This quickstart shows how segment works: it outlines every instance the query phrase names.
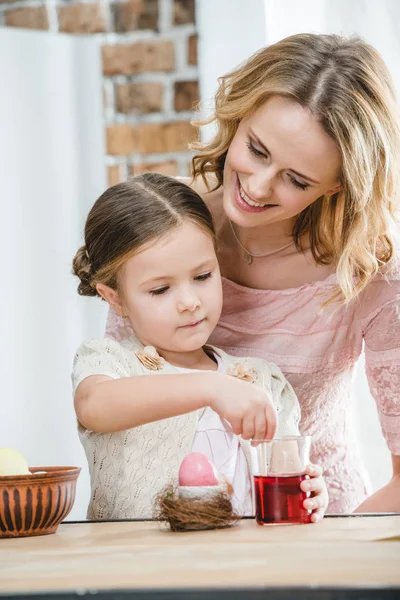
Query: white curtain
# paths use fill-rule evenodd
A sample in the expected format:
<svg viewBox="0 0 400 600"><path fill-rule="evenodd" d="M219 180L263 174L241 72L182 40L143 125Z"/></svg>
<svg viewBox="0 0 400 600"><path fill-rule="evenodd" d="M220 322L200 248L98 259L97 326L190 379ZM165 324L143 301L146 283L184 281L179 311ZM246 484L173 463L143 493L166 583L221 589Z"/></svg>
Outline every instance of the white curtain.
<svg viewBox="0 0 400 600"><path fill-rule="evenodd" d="M261 47L293 34L305 32L349 34L357 34L373 44L382 55L393 75L400 96L400 4L395 0L300 0L220 0L197 0L196 8L198 17L200 46L199 55L201 94L204 115L211 114L213 105L212 97L217 88L217 78L236 66ZM375 404L370 394L364 371L363 357L359 363L355 386L356 397L354 405L353 417L374 490L389 481L391 473L390 456L380 430ZM212 135L212 126L204 134L204 139Z"/></svg>
<svg viewBox="0 0 400 600"><path fill-rule="evenodd" d="M104 308L98 300L80 298L76 291L76 281L70 273L72 258L80 243L85 215L96 197L105 189L101 70L100 53L94 38L79 38L65 35L0 28L0 116L1 290L2 306L0 322L1 346L0 377L1 385L0 447L11 447L23 452L31 466L68 465L83 466L76 502L70 518L84 518L88 501L89 485L85 458L77 437L70 378L73 355L81 340L104 332Z"/></svg>

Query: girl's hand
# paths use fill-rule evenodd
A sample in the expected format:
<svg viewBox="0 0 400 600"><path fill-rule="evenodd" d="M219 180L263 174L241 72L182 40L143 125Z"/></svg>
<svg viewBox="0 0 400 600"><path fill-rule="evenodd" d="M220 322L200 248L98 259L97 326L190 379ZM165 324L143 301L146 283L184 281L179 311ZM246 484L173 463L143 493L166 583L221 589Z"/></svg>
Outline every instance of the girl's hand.
<svg viewBox="0 0 400 600"><path fill-rule="evenodd" d="M213 381L213 387L208 405L223 418L227 420L235 434L241 435L243 439L272 439L275 434L277 426L277 416L275 407L266 392L260 387L224 374L218 374Z"/></svg>
<svg viewBox="0 0 400 600"><path fill-rule="evenodd" d="M312 509L311 521L315 523L322 520L328 505L329 500L328 493L325 481L322 475L322 470L320 466L311 464L306 468L306 474L310 477L300 483L301 491L310 492L310 497L305 500L303 504L304 508L308 510Z"/></svg>

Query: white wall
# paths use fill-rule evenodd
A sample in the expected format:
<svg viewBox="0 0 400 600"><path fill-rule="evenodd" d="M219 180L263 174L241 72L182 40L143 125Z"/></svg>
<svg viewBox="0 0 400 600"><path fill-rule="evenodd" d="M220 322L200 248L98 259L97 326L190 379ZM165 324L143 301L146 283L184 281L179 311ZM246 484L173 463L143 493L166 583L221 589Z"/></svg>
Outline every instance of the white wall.
<svg viewBox="0 0 400 600"><path fill-rule="evenodd" d="M213 113L213 97L216 91L218 83L218 78L240 63L266 43L265 18L265 13L263 0L209 0L196 0L196 17L199 34L199 79L203 112L204 117ZM212 125L202 129L203 140L210 137L213 130Z"/></svg>
<svg viewBox="0 0 400 600"><path fill-rule="evenodd" d="M374 45L380 51L391 70L400 92L400 63L398 59L400 47L400 4L395 0L334 0L246 0L197 0L196 6L200 38L199 55L201 98L205 114L212 114L212 97L217 87L217 78L230 70L264 45L273 43L289 35L302 32L358 34ZM363 358L359 364L355 385L356 399L354 407L355 421L364 457L374 489L383 485L389 480L391 473L390 456L380 430L375 404L370 394L364 371ZM203 139L209 138L213 131L210 126Z"/></svg>
<svg viewBox="0 0 400 600"><path fill-rule="evenodd" d="M103 333L105 308L94 299L81 299L76 292L76 282L70 273L72 258L80 243L84 220L89 207L105 187L104 151L100 54L95 39L38 32L0 28L0 128L1 234L0 238L2 311L0 319L1 351L0 371L1 391L0 447L15 447L27 457L30 466L75 465L83 467L78 486L77 500L69 518L85 518L89 486L85 457L77 437L71 390L70 373L74 352L82 339Z"/></svg>

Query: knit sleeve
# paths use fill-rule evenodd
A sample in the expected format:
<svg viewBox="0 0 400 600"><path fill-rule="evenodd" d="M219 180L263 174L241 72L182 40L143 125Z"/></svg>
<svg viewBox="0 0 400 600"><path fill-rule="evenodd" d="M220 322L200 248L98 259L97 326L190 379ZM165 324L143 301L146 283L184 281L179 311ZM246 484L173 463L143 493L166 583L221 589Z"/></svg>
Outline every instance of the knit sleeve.
<svg viewBox="0 0 400 600"><path fill-rule="evenodd" d="M299 428L299 424L301 415L299 402L292 387L285 377L280 369L277 365L271 363L267 363L264 370L264 385L267 392L272 399L276 408L278 417L278 425L275 437L295 436L300 435Z"/></svg>
<svg viewBox="0 0 400 600"><path fill-rule="evenodd" d="M88 377L94 375L103 375L115 379L131 376L130 369L125 355L125 351L117 341L107 338L98 340L93 340L85 342L79 347L74 357L72 375L73 393L75 394L77 388L82 381Z"/></svg>

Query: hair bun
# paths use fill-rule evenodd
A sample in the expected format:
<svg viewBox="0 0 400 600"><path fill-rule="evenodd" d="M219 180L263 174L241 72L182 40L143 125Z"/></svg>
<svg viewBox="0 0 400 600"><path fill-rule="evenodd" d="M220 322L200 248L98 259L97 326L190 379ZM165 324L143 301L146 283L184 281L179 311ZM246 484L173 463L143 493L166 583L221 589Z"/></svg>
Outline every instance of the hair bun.
<svg viewBox="0 0 400 600"><path fill-rule="evenodd" d="M94 296L99 295L92 283L91 267L89 257L86 246L84 244L77 252L73 260L72 271L80 280L78 287L78 294L84 296Z"/></svg>

